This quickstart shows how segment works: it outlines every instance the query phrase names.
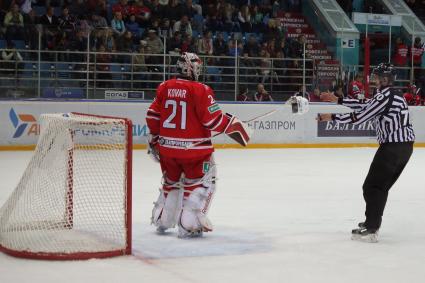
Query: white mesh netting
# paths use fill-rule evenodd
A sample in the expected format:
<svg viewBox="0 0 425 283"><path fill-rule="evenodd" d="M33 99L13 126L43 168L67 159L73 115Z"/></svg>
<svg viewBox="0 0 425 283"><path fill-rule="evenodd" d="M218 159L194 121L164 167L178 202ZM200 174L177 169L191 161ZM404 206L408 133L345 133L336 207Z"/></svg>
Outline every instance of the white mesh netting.
<svg viewBox="0 0 425 283"><path fill-rule="evenodd" d="M127 169L128 155L127 151L128 139L127 125L124 119L116 119L69 113L71 114L45 114L40 117L41 127L40 137L33 156L18 185L10 197L0 210L0 246L8 250L34 253L61 254L98 253L125 250L127 246L128 219L127 198Z"/></svg>

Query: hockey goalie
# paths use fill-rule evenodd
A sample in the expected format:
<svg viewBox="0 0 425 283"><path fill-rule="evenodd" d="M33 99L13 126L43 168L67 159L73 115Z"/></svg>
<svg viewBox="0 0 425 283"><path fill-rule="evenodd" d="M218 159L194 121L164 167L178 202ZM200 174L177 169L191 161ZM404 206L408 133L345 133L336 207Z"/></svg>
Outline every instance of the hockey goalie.
<svg viewBox="0 0 425 283"><path fill-rule="evenodd" d="M150 130L149 147L148 151L155 160L159 161L163 176L162 185L158 199L154 204L152 215L152 222L157 228L158 233L163 233L168 229L178 226L178 236L182 238L202 236L203 232L209 232L213 230L213 226L208 218L208 214L216 188L216 167L213 156L214 149L210 138L212 132L224 133L244 147L248 144L252 131L247 124L231 114L224 114L214 99L214 94L212 89L206 85L198 82L202 67L200 58L195 53L183 53L177 62L177 70L179 74L177 78L171 79L160 84L157 90L155 99L147 111L147 124Z"/></svg>

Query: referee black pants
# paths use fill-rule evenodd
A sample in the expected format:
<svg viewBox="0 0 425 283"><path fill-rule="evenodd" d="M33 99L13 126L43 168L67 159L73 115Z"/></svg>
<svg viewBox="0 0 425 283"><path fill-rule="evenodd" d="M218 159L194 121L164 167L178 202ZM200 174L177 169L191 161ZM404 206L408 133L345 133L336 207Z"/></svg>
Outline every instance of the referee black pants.
<svg viewBox="0 0 425 283"><path fill-rule="evenodd" d="M409 160L413 150L413 142L405 142L401 143L388 143L380 145L380 146L375 155L367 176L363 185L363 194L366 205L366 210L365 214L366 218L365 226L369 229L379 229L382 219L382 217L387 200L388 192L395 182L396 182Z"/></svg>

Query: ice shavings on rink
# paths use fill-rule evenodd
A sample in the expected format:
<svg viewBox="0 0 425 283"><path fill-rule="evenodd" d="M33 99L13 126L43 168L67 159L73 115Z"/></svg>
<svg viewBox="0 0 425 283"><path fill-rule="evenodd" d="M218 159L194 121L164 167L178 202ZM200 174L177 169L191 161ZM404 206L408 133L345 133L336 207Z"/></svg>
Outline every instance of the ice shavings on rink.
<svg viewBox="0 0 425 283"><path fill-rule="evenodd" d="M376 148L354 148L347 149L218 150L216 154L219 181L210 216L216 230L199 239L177 239L175 230L164 236L156 235L154 227L150 225L150 215L153 201L157 198L160 176L158 165L153 163L144 151L135 151L133 178L133 256L99 260L64 262L39 261L16 259L0 253L0 282L63 283L74 282L245 282L423 282L425 275L425 191L424 183L425 149L416 148L406 169L390 193L378 245L350 241L350 231L363 217L364 204L362 198L361 187ZM33 152L0 152L0 205L4 203L18 182Z"/></svg>

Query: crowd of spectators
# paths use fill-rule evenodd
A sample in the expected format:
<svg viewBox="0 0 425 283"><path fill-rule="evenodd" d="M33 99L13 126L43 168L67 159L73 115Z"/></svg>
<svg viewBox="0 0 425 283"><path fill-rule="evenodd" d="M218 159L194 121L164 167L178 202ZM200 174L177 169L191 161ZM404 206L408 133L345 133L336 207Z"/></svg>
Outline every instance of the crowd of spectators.
<svg viewBox="0 0 425 283"><path fill-rule="evenodd" d="M87 41L88 37L92 38L90 45L92 50L98 50L100 46L110 52L138 52L141 41L146 42L151 53L161 53L164 47L167 52L175 52L192 51L207 55L232 55L239 47L250 56L264 55L271 57L281 56L288 57L298 56L297 52L292 52L290 41L285 35L283 25L275 18L280 11L301 11L301 0L281 1L230 1L218 0L214 1L172 0L137 0L133 1L123 0L113 3L103 0L14 0L1 2L0 20L3 24L0 30L4 40L23 40L27 49L38 49L38 31L42 34L41 46L43 50L66 50L85 51L87 44L81 45L81 37ZM255 34L250 41L250 47L245 47L243 37L247 33ZM232 40L239 39L240 46L234 49ZM165 37L168 42L163 46Z"/></svg>

